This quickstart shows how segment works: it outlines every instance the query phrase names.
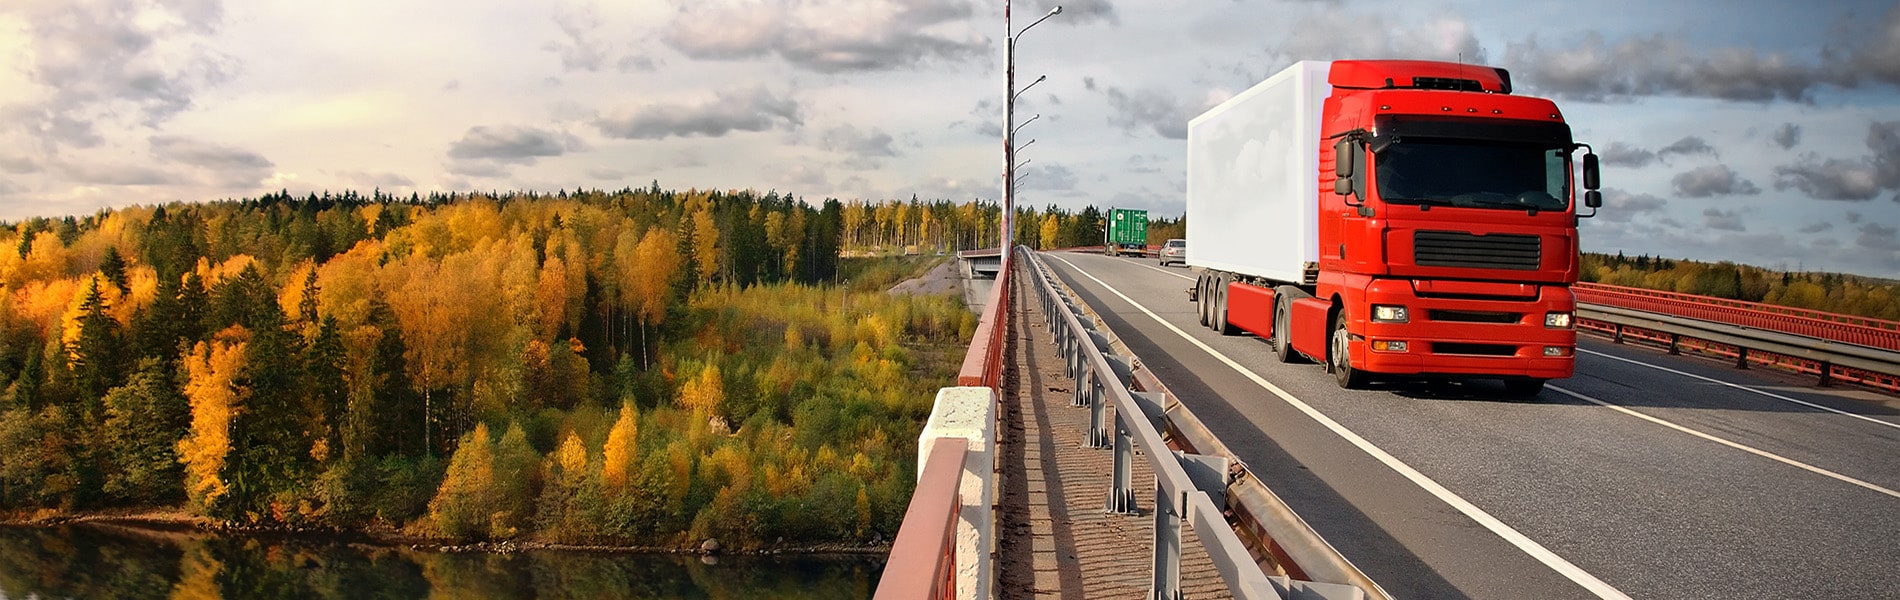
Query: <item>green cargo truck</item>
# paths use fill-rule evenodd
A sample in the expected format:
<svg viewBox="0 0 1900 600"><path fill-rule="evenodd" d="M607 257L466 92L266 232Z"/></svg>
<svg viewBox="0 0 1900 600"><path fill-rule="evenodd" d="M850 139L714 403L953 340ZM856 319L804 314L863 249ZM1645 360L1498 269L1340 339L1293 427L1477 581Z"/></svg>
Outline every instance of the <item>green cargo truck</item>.
<svg viewBox="0 0 1900 600"><path fill-rule="evenodd" d="M1111 208L1108 213L1108 218L1104 230L1104 252L1111 256L1126 253L1142 256L1146 254L1147 221L1147 211L1140 209Z"/></svg>

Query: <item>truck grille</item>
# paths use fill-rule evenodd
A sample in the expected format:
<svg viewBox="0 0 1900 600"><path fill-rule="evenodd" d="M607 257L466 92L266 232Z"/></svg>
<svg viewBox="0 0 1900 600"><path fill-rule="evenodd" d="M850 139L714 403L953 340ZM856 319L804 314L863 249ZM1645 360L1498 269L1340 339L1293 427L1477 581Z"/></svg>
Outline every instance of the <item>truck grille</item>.
<svg viewBox="0 0 1900 600"><path fill-rule="evenodd" d="M1414 263L1421 266L1530 270L1539 268L1541 261L1541 238L1533 235L1494 234L1479 236L1467 232L1418 230L1414 232Z"/></svg>

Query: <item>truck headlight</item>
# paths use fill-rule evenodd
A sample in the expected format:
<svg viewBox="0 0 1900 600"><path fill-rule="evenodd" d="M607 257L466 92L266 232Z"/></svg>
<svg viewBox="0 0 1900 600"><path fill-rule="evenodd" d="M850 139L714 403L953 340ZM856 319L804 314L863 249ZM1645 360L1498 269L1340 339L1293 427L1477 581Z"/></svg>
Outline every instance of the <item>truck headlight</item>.
<svg viewBox="0 0 1900 600"><path fill-rule="evenodd" d="M1372 305L1372 321L1383 323L1406 323L1410 321L1406 306L1388 305Z"/></svg>
<svg viewBox="0 0 1900 600"><path fill-rule="evenodd" d="M1573 324L1571 312L1552 312L1546 314L1545 322L1546 328L1565 329L1571 328Z"/></svg>

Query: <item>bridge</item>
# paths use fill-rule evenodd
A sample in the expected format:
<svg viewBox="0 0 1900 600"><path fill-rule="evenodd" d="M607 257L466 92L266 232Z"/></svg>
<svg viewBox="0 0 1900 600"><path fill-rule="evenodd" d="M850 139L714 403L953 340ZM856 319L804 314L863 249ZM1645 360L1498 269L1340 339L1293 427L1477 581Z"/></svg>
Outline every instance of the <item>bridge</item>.
<svg viewBox="0 0 1900 600"><path fill-rule="evenodd" d="M1281 365L1258 338L1223 335L1200 326L1183 290L1194 284L1191 271L1087 253L1020 253L994 287L956 388L944 390L920 443L920 480L877 598L1228 597L1670 598L1712 596L1881 597L1900 589L1899 559L1900 439L1900 324L1674 294L1589 285L1576 286L1582 323L1576 377L1554 382L1535 400L1505 400L1488 384L1385 384L1363 391L1340 390L1318 366Z"/></svg>

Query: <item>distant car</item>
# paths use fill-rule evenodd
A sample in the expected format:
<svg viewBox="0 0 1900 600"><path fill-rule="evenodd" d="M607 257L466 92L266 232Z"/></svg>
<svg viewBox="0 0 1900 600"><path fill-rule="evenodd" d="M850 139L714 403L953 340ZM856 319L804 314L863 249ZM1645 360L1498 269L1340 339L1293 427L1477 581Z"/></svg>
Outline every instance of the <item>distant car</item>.
<svg viewBox="0 0 1900 600"><path fill-rule="evenodd" d="M1185 239L1168 239L1158 254L1158 258L1159 265L1165 267L1172 263L1183 263L1185 259L1185 254L1186 244Z"/></svg>

